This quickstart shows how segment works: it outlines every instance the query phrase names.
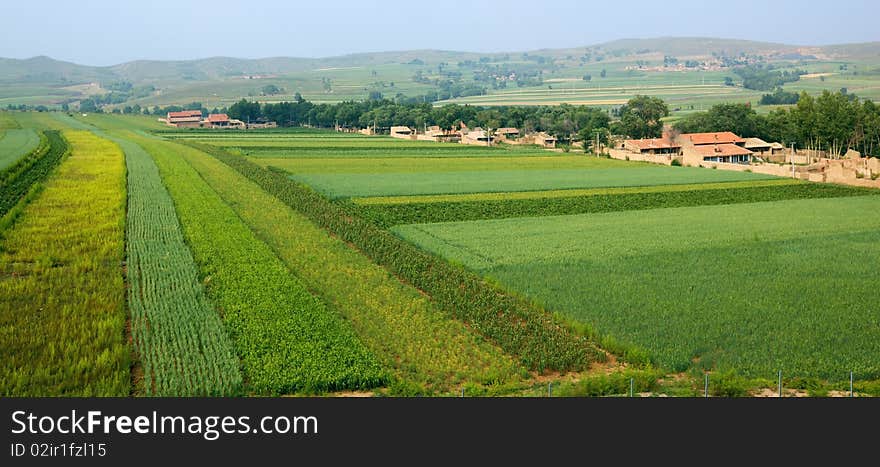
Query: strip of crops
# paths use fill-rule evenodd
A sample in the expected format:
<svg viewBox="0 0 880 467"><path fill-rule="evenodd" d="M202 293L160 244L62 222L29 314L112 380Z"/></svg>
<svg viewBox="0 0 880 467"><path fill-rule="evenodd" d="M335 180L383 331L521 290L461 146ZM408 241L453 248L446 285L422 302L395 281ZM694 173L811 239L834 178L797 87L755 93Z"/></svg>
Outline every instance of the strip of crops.
<svg viewBox="0 0 880 467"><path fill-rule="evenodd" d="M346 158L338 157L326 159L312 158L284 159L256 158L254 162L263 166L273 166L292 173L300 174L315 173L358 174L399 173L411 174L415 173L422 174L434 172L466 172L473 171L573 169L644 168L645 164L604 158L589 158L581 156L492 157L441 158L413 156L411 150L406 157L374 159L366 158Z"/></svg>
<svg viewBox="0 0 880 467"><path fill-rule="evenodd" d="M400 380L417 385L419 392L447 391L467 382L500 384L514 380L521 371L514 360L455 320L451 320L434 307L418 290L403 284L383 268L374 264L367 257L335 238L228 166L204 153L188 151L181 154L255 232L264 240L310 289L320 295L350 322L362 340Z"/></svg>
<svg viewBox="0 0 880 467"><path fill-rule="evenodd" d="M440 202L359 206L363 216L372 220L379 226L388 227L395 225L475 220L591 213L692 206L733 204L796 199L860 196L875 193L872 189L830 184L799 183L724 189L639 192L542 199L493 200L458 202Z"/></svg>
<svg viewBox="0 0 880 467"><path fill-rule="evenodd" d="M435 173L423 172L397 173L318 173L292 174L291 178L315 188L332 198L349 197L448 194L592 188L626 187L660 185L671 185L772 179L777 177L751 173L687 167L672 167L642 165L638 167L605 168L505 170L483 170Z"/></svg>
<svg viewBox="0 0 880 467"><path fill-rule="evenodd" d="M4 136L0 137L0 171L1 171L13 165L21 158L35 150L41 144L41 138L36 132L30 129L12 129L6 131Z"/></svg>
<svg viewBox="0 0 880 467"><path fill-rule="evenodd" d="M305 286L295 278L269 247L254 236L251 231L180 155L191 149L176 144L138 138L139 143L154 157L164 181L174 200L184 233L204 277L209 295L222 311L222 317L241 360L246 381L256 393L276 394L294 391L317 391L372 388L386 383L386 375L373 355L359 342L350 328L306 290Z"/></svg>
<svg viewBox="0 0 880 467"><path fill-rule="evenodd" d="M130 391L129 350L124 340L125 301L122 269L125 213L125 167L122 153L116 146L87 132L65 132L72 152L36 199L27 206L15 226L7 232L0 248L0 371L0 394L7 396L126 396Z"/></svg>
<svg viewBox="0 0 880 467"><path fill-rule="evenodd" d="M588 189L550 190L536 191L480 193L441 195L384 196L357 198L351 198L350 201L358 205L389 205L419 203L433 203L483 201L496 201L530 199L539 199L562 198L597 195L609 195L635 193L649 193L673 191L724 189L802 184L807 182L788 178L751 181L648 186L598 188Z"/></svg>
<svg viewBox="0 0 880 467"><path fill-rule="evenodd" d="M18 204L27 194L33 190L35 185L45 180L67 152L68 145L59 132L55 131L45 131L44 136L44 143L16 164L4 171L0 172L0 217L4 216Z"/></svg>
<svg viewBox="0 0 880 467"><path fill-rule="evenodd" d="M283 174L269 171L243 158L209 146L199 145L200 149L216 157L325 229L358 247L374 261L431 296L443 310L466 323L477 332L492 340L507 352L518 357L528 368L538 370L563 370L584 368L602 355L586 337L577 335L562 325L550 314L526 301L505 293L499 288L476 275L422 250L331 202L316 192L286 178Z"/></svg>
<svg viewBox="0 0 880 467"><path fill-rule="evenodd" d="M880 259L880 216L867 214L880 211L880 196L861 196L611 213L402 226L393 230L427 249L464 264L574 320L589 325L621 346L648 350L655 362L674 371L694 366L735 371L754 377L772 377L779 369L789 376L814 377L839 381L853 372L867 379L880 377L880 316L877 312L876 272Z"/></svg>
<svg viewBox="0 0 880 467"><path fill-rule="evenodd" d="M242 380L237 359L220 317L210 304L198 279L198 270L184 240L172 200L163 184L156 166L148 154L136 144L126 141L118 141L126 155L128 174L128 208L126 230L128 297L133 342L143 366L144 390L146 396L221 396L234 395L240 391Z"/></svg>

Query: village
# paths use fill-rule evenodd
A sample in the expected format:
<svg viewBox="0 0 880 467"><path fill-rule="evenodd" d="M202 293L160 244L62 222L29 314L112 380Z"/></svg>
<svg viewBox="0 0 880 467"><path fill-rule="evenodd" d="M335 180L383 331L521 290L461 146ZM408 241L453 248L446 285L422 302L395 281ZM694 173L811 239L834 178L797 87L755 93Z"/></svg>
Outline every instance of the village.
<svg viewBox="0 0 880 467"><path fill-rule="evenodd" d="M158 120L170 126L178 128L238 129L276 128L278 123L262 119L257 119L252 122L246 122L236 119L231 119L227 114L223 113L209 114L205 118L200 110L184 110L186 111L168 112L165 118L159 118Z"/></svg>
<svg viewBox="0 0 880 467"><path fill-rule="evenodd" d="M731 132L691 133L677 133L667 125L661 138L628 139L612 138L609 147L600 147L598 152L619 160L640 161L671 166L701 167L715 169L751 172L816 182L840 183L868 187L880 187L880 158L865 157L851 149L840 158L830 157L825 151L788 148L778 142L767 142L759 138L744 138ZM545 132L521 132L516 128L499 128L493 131L478 127L470 128L462 122L457 129L443 129L438 126L427 126L421 133L407 126L391 126L388 136L398 139L488 146L497 145L529 145L560 152L557 138ZM378 134L371 126L356 132L366 135ZM583 141L572 141L570 148L583 148ZM352 131L338 126L336 131Z"/></svg>

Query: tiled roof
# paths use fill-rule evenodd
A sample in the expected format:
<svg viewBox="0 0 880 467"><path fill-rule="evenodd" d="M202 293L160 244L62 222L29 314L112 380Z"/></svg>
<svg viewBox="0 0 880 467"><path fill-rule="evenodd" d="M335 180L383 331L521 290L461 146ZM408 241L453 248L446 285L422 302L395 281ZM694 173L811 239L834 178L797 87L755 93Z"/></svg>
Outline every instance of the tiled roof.
<svg viewBox="0 0 880 467"><path fill-rule="evenodd" d="M713 133L697 133L681 134L680 137L690 140L694 145L734 143L743 143L746 141L732 132L717 132Z"/></svg>
<svg viewBox="0 0 880 467"><path fill-rule="evenodd" d="M732 144L714 144L698 145L693 148L705 157L726 156L747 155L751 155L752 152L742 147Z"/></svg>

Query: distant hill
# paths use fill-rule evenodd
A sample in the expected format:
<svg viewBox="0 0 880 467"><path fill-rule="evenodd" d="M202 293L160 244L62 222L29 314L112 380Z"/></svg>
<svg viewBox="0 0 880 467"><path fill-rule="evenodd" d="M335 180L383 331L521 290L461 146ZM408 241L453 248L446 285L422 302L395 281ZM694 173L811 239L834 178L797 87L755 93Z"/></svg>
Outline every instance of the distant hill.
<svg viewBox="0 0 880 467"><path fill-rule="evenodd" d="M300 91L311 99L330 102L345 99L363 99L372 91L380 91L389 98L399 94L417 96L438 88L440 81L450 79L441 68L458 72L457 83L473 85L475 69L467 63L484 63L502 69L566 79L602 73L605 63L616 64L619 72L624 62L663 62L665 56L698 60L702 57L751 55L763 57L769 61L840 60L866 61L880 67L880 42L812 47L729 39L693 37L661 37L648 39L623 39L580 47L497 53L482 53L440 50L411 50L364 53L322 58L275 57L255 59L216 57L181 61L141 60L100 67L81 65L41 56L25 59L0 59L0 105L22 103L56 105L77 100L113 88L114 83L124 81L136 88L147 89L150 95L133 98L131 102L146 105L206 101L224 104L243 97L259 96L262 87L271 84L290 92Z"/></svg>
<svg viewBox="0 0 880 467"><path fill-rule="evenodd" d="M43 56L23 60L0 58L0 82L56 84L79 84L97 80L127 80L135 83L170 80L190 80L199 81L212 80L247 74L275 74L299 72L314 69L337 67L371 66L393 63L404 63L419 60L427 64L473 60L488 56L496 60L503 56L518 57L524 52L486 53L434 50L409 50L356 54L323 58L305 58L281 57L254 59L219 57L181 61L140 60L106 67L94 67L56 60ZM663 37L649 39L622 39L594 45L573 48L532 50L525 53L550 57L560 57L592 51L616 52L618 56L627 56L654 53L676 56L707 56L713 53L723 53L728 55L782 53L810 50L838 58L880 58L880 42L811 47L730 39Z"/></svg>

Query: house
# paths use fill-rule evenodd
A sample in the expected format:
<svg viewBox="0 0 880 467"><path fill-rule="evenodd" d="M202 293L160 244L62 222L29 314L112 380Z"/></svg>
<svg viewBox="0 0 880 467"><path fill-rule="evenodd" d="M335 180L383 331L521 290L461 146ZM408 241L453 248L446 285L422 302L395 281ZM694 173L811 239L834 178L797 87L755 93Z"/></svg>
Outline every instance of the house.
<svg viewBox="0 0 880 467"><path fill-rule="evenodd" d="M556 147L557 138L548 134L544 132L540 132L533 135L532 136L533 143L547 149L551 149Z"/></svg>
<svg viewBox="0 0 880 467"><path fill-rule="evenodd" d="M413 130L406 126L392 126L389 133L392 138L407 139L413 139L414 134Z"/></svg>
<svg viewBox="0 0 880 467"><path fill-rule="evenodd" d="M209 114L205 122L209 126L213 128L222 127L226 127L230 126L230 119L227 114Z"/></svg>
<svg viewBox="0 0 880 467"><path fill-rule="evenodd" d="M679 155L681 151L681 145L673 141L669 138L665 138L637 139L638 140L630 139L624 141L624 149L634 153L655 155L664 154L668 154Z"/></svg>
<svg viewBox="0 0 880 467"><path fill-rule="evenodd" d="M520 137L520 133L517 128L503 127L505 128L500 128L495 131L494 134L498 139L505 141L518 139Z"/></svg>
<svg viewBox="0 0 880 467"><path fill-rule="evenodd" d="M684 145L687 144L697 145L716 144L734 144L740 146L745 146L746 140L731 132L714 132L712 133L687 133L678 135L676 140Z"/></svg>
<svg viewBox="0 0 880 467"><path fill-rule="evenodd" d="M460 142L462 133L453 129L449 130L444 130L437 126L430 126L432 127L427 127L425 133L417 135L417 140L437 142Z"/></svg>
<svg viewBox="0 0 880 467"><path fill-rule="evenodd" d="M763 156L770 156L778 154L782 152L785 148L779 143L770 143L758 138L747 138L744 147L756 154Z"/></svg>
<svg viewBox="0 0 880 467"><path fill-rule="evenodd" d="M744 147L729 143L721 144L706 144L694 146L687 151L695 151L694 153L686 154L686 156L691 155L690 159L695 162L719 162L724 163L747 164L751 162L752 152Z"/></svg>
<svg viewBox="0 0 880 467"><path fill-rule="evenodd" d="M185 110L187 111L173 112L167 112L166 124L180 128L198 128L202 126L202 114L200 110Z"/></svg>
<svg viewBox="0 0 880 467"><path fill-rule="evenodd" d="M486 131L479 127L466 132L463 129L460 141L461 144L478 145L490 145L494 142L495 138L494 136L488 134Z"/></svg>
<svg viewBox="0 0 880 467"><path fill-rule="evenodd" d="M698 166L704 162L715 162L724 163L747 164L751 162L753 153L745 147L747 141L732 132L713 132L711 133L698 133L680 134L675 139L682 147L682 162L688 165Z"/></svg>

